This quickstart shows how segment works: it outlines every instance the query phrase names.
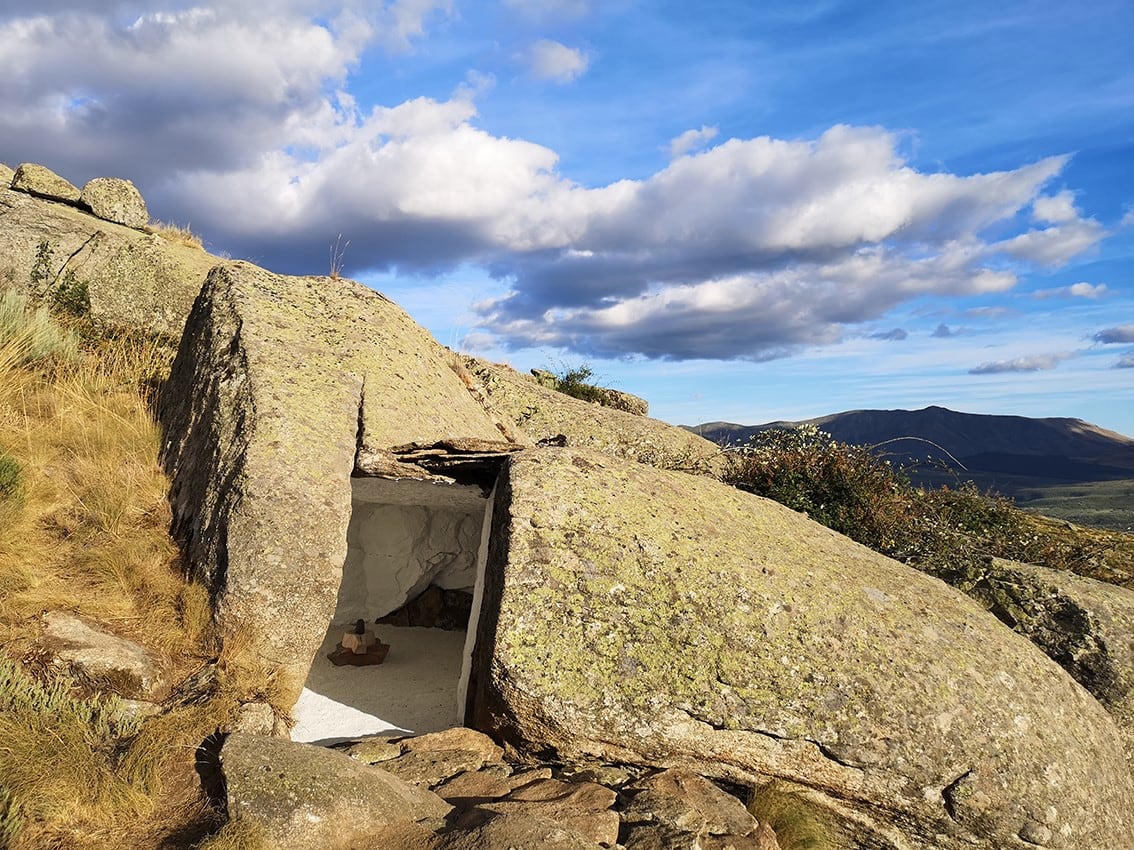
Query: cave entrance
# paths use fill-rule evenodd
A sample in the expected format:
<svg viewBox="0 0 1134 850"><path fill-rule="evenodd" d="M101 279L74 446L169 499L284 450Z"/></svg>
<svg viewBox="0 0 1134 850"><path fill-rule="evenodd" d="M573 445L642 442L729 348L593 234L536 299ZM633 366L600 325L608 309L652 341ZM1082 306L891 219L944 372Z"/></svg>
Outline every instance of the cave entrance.
<svg viewBox="0 0 1134 850"><path fill-rule="evenodd" d="M478 484L370 477L352 477L352 513L347 534L348 550L336 606L324 643L315 657L302 693L293 711L292 740L322 743L398 730L416 733L441 730L464 722L463 682L467 679L476 621L474 604L486 556L491 500L489 491L496 469L487 479L482 468ZM383 663L369 666L335 665L327 658L359 618L390 648Z"/></svg>

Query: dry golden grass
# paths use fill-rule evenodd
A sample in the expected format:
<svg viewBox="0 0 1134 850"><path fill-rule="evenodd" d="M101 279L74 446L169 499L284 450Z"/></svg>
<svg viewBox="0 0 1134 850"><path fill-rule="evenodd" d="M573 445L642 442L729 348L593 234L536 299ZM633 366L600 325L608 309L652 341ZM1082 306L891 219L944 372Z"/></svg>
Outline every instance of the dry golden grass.
<svg viewBox="0 0 1134 850"><path fill-rule="evenodd" d="M24 503L3 534L5 545L0 553L0 630L25 632L25 619L52 608L62 608L112 624L113 630L166 653L179 654L198 646L203 596L180 578L176 550L168 536L167 482L157 465L160 434L130 377L149 362L150 352L141 352L143 363L130 359L130 352L119 352L117 364L90 355L71 367L29 376L24 369L0 371L0 398L6 413L0 420L0 445L23 467Z"/></svg>
<svg viewBox="0 0 1134 850"><path fill-rule="evenodd" d="M11 487L0 501L0 639L9 658L22 659L36 643L44 610L70 610L163 656L172 682L205 665L215 648L207 590L182 578L177 551L168 536L167 481L157 464L160 436L146 403L148 388L167 371L170 355L167 343L134 335L94 338L87 327L84 352L70 358L17 356L14 343L0 341L0 448ZM187 829L199 838L219 824L204 804L193 764L202 741L220 728L229 728L243 701L274 698L269 672L247 661L239 640L231 640L207 683L193 699L171 702L163 712L137 725L113 723L79 709L91 700L70 700L72 683L35 683L18 664L19 681L0 690L0 845L14 849L152 846ZM44 701L45 685L61 690L50 705Z"/></svg>
<svg viewBox="0 0 1134 850"><path fill-rule="evenodd" d="M259 827L253 823L239 818L235 818L226 823L216 834L200 845L200 850L261 850L267 846Z"/></svg>
<svg viewBox="0 0 1134 850"><path fill-rule="evenodd" d="M146 228L147 232L157 235L169 242L203 250L203 243L200 237L191 230L189 225L182 226L177 224L158 221L153 221Z"/></svg>

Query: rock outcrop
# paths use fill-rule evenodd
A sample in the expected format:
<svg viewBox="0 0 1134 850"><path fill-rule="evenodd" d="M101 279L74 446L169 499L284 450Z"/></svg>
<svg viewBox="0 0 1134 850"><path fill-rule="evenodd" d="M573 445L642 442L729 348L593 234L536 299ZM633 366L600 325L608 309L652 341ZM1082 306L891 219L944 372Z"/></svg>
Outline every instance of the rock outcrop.
<svg viewBox="0 0 1134 850"><path fill-rule="evenodd" d="M80 189L56 173L41 165L26 163L17 168L11 180L11 188L18 191L25 192L40 198L67 203L77 204L81 196Z"/></svg>
<svg viewBox="0 0 1134 850"><path fill-rule="evenodd" d="M747 811L743 801L692 772L646 768L630 771L611 765L566 765L531 767L506 762L497 746L479 732L459 728L415 738L368 738L339 745L340 755L279 741L263 743L244 736L231 736L221 752L221 766L227 782L229 812L254 825L268 840L269 847L282 847L281 836L309 848L339 847L328 840L346 836L324 822L345 812L344 801L368 807L352 819L356 845L404 850L500 850L507 848L582 850L622 847L632 850L780 850L774 834ZM410 801L416 792L424 805L398 813L395 805ZM339 774L346 791L338 799L327 789L336 787ZM295 791L309 784L315 789L311 796Z"/></svg>
<svg viewBox="0 0 1134 850"><path fill-rule="evenodd" d="M137 229L143 228L150 220L144 198L131 181L117 178L94 178L84 185L79 200L92 214L101 219Z"/></svg>
<svg viewBox="0 0 1134 850"><path fill-rule="evenodd" d="M160 659L139 644L104 631L69 613L56 611L45 614L45 631L36 648L53 666L65 669L71 676L91 689L103 692L112 692L129 699L151 700L164 685L164 674Z"/></svg>
<svg viewBox="0 0 1134 850"><path fill-rule="evenodd" d="M395 449L411 443L434 443L454 436L496 446L502 436L452 368L449 355L399 307L376 292L349 280L276 276L248 263L227 263L213 269L193 308L159 413L168 439L163 456L172 480L173 529L192 571L212 588L219 619L224 627L244 630L256 652L279 669L283 694L297 697L335 609L345 559L356 458L366 457L389 477L432 478L417 465L399 462Z"/></svg>
<svg viewBox="0 0 1134 850"><path fill-rule="evenodd" d="M1013 630L1029 639L1093 695L1110 712L1125 739L1128 758L1134 767L1134 591L1070 573L993 557L981 567L941 573L940 577L972 596Z"/></svg>
<svg viewBox="0 0 1134 850"><path fill-rule="evenodd" d="M647 417L573 398L546 386L535 377L524 375L508 367L474 358L463 358L464 367L475 380L472 391L482 397L486 409L517 431L529 443L548 441L575 447L585 447L660 467L712 474L719 467L720 447L685 430Z"/></svg>
<svg viewBox="0 0 1134 850"><path fill-rule="evenodd" d="M453 808L434 793L411 786L382 770L366 766L325 748L240 733L231 733L220 752L229 816L254 824L267 850L341 850L346 847L369 846L374 836L390 825L406 825L424 821L442 822Z"/></svg>
<svg viewBox="0 0 1134 850"><path fill-rule="evenodd" d="M168 242L156 233L148 233L94 216L77 206L81 193L76 189L74 203L61 203L43 199L48 185L35 181L42 189L37 195L0 185L0 281L49 299L56 293L83 291L94 319L178 336L207 272L220 259L199 249ZM107 213L136 222L139 213L124 206L121 214ZM102 183L95 183L94 198L100 196ZM118 180L110 183L121 188Z"/></svg>
<svg viewBox="0 0 1134 850"><path fill-rule="evenodd" d="M1134 790L1117 729L1097 702L1050 660L958 591L851 542L790 510L707 479L665 472L584 451L547 449L520 453L507 463L497 487L469 699L471 722L521 752L677 767L750 785L777 778L801 783L857 840L856 847L930 849L1124 846L1134 842Z"/></svg>

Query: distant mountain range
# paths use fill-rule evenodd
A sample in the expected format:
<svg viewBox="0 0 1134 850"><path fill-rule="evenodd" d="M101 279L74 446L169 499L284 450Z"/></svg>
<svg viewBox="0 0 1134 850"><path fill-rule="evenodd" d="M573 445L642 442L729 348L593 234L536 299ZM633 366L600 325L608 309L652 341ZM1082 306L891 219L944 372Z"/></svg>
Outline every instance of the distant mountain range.
<svg viewBox="0 0 1134 850"><path fill-rule="evenodd" d="M1032 418L1017 416L968 414L933 405L921 410L855 410L807 420L841 442L873 446L897 463L916 464L914 479L929 485L971 480L980 486L1012 496L1025 487L1043 487L1066 484L1134 479L1134 439L1074 418ZM780 421L750 426L719 422L684 427L722 445L742 445L756 433L771 428L791 428L805 423ZM924 463L930 458L947 462L953 471L943 471Z"/></svg>

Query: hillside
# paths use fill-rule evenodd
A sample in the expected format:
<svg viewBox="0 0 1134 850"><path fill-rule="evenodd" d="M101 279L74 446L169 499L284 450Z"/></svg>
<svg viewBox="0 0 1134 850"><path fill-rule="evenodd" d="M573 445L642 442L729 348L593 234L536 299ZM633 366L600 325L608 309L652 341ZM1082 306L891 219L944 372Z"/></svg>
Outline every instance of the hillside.
<svg viewBox="0 0 1134 850"><path fill-rule="evenodd" d="M973 481L978 487L1014 497L1023 507L1036 500L1048 515L1124 530L1134 524L1134 511L1125 482L1134 480L1134 439L1074 418L1031 418L1019 416L970 414L934 405L920 410L855 410L798 422L780 421L748 426L716 421L686 428L721 445L744 445L753 435L770 428L789 428L811 423L844 443L877 447L892 461L908 468L914 480L927 486L953 485L960 481ZM1095 501L1089 514L1083 514L1079 502L1086 497Z"/></svg>
<svg viewBox="0 0 1134 850"><path fill-rule="evenodd" d="M1036 518L970 491L915 493L872 454L822 437L779 457L725 452L683 429L569 396L510 368L454 355L386 297L346 278L285 277L242 261L218 263L201 283L179 343L162 304L106 285L105 265L50 266L73 237L64 219L27 254L8 240L47 200L7 203L0 196L0 396L0 849L156 847L165 850L343 850L344 846L439 850L523 848L761 847L770 850L993 850L1061 832L1066 848L1132 845L1134 734L1134 538ZM372 616L387 641L377 663L347 657L348 641L377 641ZM790 474L773 482L783 499L766 498L751 460ZM460 603L468 620L451 629L426 609ZM208 256L196 248L178 292L194 289ZM166 237L123 225L122 239L144 238L160 261ZM104 249L117 231L77 218ZM1054 814L1038 825L1017 800Z"/></svg>

